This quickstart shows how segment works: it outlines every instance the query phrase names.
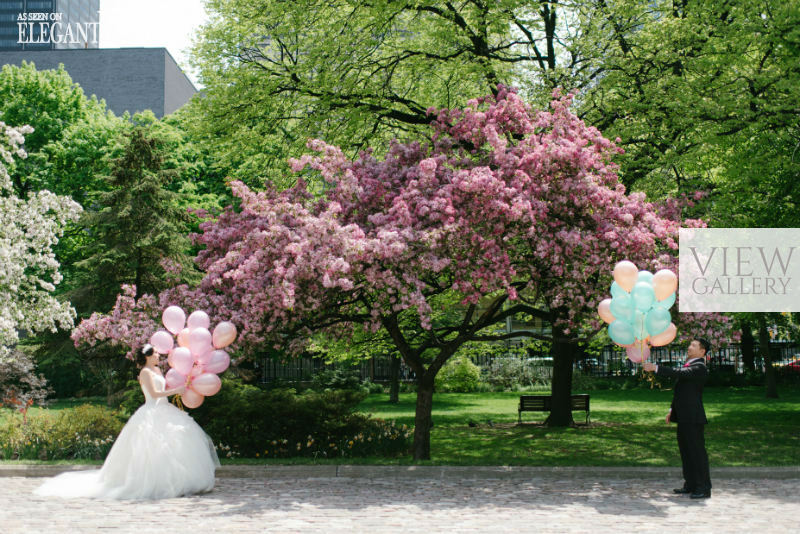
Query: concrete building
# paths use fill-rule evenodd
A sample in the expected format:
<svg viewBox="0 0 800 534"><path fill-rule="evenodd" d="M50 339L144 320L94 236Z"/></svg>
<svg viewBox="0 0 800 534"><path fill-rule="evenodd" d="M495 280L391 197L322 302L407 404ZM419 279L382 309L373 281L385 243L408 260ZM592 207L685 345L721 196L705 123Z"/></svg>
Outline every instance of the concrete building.
<svg viewBox="0 0 800 534"><path fill-rule="evenodd" d="M23 60L34 63L38 70L55 69L62 63L75 83L79 84L87 96L95 95L100 99L105 99L108 108L119 116L125 111L133 113L149 109L159 118L171 113L187 103L197 91L192 83L179 67L166 48L136 48L102 49L89 49L0 51L0 65L20 65Z"/></svg>
<svg viewBox="0 0 800 534"><path fill-rule="evenodd" d="M0 66L8 64L19 65L24 61L33 62L38 70L55 69L62 64L75 83L79 84L87 96L95 95L106 101L107 107L119 115L126 111L133 113L150 109L158 118L171 113L187 103L197 90L165 48L137 48L99 49L99 16L100 0L0 0ZM136 3L131 1L131 9L136 9Z"/></svg>

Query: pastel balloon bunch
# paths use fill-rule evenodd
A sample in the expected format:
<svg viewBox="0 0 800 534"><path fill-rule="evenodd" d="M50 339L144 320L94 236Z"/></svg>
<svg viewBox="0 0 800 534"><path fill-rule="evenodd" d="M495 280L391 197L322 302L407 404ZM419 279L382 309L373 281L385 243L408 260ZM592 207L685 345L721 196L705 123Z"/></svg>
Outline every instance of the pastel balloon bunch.
<svg viewBox="0 0 800 534"><path fill-rule="evenodd" d="M151 335L150 343L158 353L168 354L169 369L165 376L168 390L185 384L186 388L181 397L182 403L189 408L199 407L203 402L205 397L216 394L222 385L218 374L223 372L230 366L230 358L226 351L222 350L233 342L237 335L236 327L231 322L225 321L219 323L210 331L210 319L206 312L200 310L192 312L187 319L183 310L177 306L169 306L162 312L162 322L168 331L160 330ZM177 336L177 347L173 336Z"/></svg>
<svg viewBox="0 0 800 534"><path fill-rule="evenodd" d="M616 264L613 273L614 279L610 291L613 298L603 300L599 305L598 312L601 318L608 324L608 333L613 342L627 349L627 357L633 362L638 363L648 359L651 346L662 346L671 342L676 336L677 328L671 320L669 309L676 301L677 276L671 270L661 269L654 274L645 270L639 271L634 263L624 260Z"/></svg>

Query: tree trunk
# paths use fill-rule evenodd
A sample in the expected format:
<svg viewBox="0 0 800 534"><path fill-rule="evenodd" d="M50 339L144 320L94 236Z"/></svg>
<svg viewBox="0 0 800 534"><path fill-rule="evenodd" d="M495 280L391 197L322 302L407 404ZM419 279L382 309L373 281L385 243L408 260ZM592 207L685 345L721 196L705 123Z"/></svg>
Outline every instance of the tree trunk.
<svg viewBox="0 0 800 534"><path fill-rule="evenodd" d="M548 426L555 427L570 426L574 424L571 408L571 387L574 357L578 349L577 344L571 341L558 329L553 327L553 341L550 352L553 359L553 374L551 384L552 401L550 414L544 423Z"/></svg>
<svg viewBox="0 0 800 534"><path fill-rule="evenodd" d="M419 378L418 382L413 451L414 460L428 460L431 458L430 451L430 430L432 426L432 417L433 377L427 378L430 373L425 373L425 376Z"/></svg>
<svg viewBox="0 0 800 534"><path fill-rule="evenodd" d="M400 363L400 359L398 355L393 352L390 356L390 377L389 400L390 403L399 403L399 383Z"/></svg>
<svg viewBox="0 0 800 534"><path fill-rule="evenodd" d="M770 338L765 319L762 314L759 320L759 350L764 362L766 378L766 398L778 398L776 379L776 372L772 362L770 351Z"/></svg>
<svg viewBox="0 0 800 534"><path fill-rule="evenodd" d="M113 376L108 378L106 382L106 402L107 406L112 407L114 399L114 387Z"/></svg>
<svg viewBox="0 0 800 534"><path fill-rule="evenodd" d="M755 363L754 340L752 332L752 326L750 322L744 322L742 325L741 348L744 369L750 371L755 371Z"/></svg>

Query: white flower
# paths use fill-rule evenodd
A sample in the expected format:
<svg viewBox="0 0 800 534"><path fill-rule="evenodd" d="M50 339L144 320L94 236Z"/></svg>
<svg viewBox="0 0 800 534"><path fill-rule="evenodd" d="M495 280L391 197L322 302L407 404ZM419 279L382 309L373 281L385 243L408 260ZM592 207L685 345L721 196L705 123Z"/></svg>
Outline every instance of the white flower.
<svg viewBox="0 0 800 534"><path fill-rule="evenodd" d="M72 326L75 312L68 302L61 302L50 294L62 279L52 248L56 245L66 223L77 218L81 210L80 206L69 198L56 195L46 190L32 193L25 200L15 196L10 176L3 162L13 163L14 156L24 157L25 153L21 146L24 141L24 134L34 131L28 126L13 128L0 121L0 346L15 344L18 339L17 330L42 331L46 330L55 331L57 327L68 328ZM5 351L0 347L0 358Z"/></svg>

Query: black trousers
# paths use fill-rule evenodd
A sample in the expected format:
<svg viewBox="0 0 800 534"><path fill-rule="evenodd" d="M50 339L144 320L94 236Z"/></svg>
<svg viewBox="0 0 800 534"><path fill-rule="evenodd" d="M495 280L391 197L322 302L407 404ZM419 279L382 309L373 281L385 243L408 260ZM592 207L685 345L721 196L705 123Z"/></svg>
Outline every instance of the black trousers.
<svg viewBox="0 0 800 534"><path fill-rule="evenodd" d="M711 484L708 459L704 438L704 424L686 423L677 423L677 437L682 463L683 475L686 488L699 492L711 491Z"/></svg>

